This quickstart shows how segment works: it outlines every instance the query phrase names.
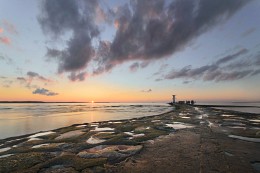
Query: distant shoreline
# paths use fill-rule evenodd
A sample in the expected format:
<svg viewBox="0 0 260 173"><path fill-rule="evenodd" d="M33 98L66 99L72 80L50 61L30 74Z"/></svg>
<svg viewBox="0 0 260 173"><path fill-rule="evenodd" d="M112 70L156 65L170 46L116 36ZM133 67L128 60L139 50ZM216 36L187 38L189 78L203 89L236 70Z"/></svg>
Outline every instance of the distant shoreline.
<svg viewBox="0 0 260 173"><path fill-rule="evenodd" d="M198 104L194 105L194 106L201 107L251 107L260 108L259 106L250 106L236 105L196 105Z"/></svg>
<svg viewBox="0 0 260 173"><path fill-rule="evenodd" d="M0 101L0 103L92 103L90 102L51 102L37 101ZM112 103L110 102L93 102L96 103Z"/></svg>

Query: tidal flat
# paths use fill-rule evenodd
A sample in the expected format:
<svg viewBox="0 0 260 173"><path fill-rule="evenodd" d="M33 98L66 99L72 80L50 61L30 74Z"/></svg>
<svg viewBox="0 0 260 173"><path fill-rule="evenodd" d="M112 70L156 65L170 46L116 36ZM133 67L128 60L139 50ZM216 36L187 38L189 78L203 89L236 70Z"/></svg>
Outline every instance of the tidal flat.
<svg viewBox="0 0 260 173"><path fill-rule="evenodd" d="M260 172L260 154L260 114L243 113L232 111L182 105L176 110L159 115L123 120L96 122L92 123L78 124L49 131L40 132L21 136L8 138L0 140L0 172L41 172L39 173L50 172L56 173L61 172L98 172L242 172Z"/></svg>

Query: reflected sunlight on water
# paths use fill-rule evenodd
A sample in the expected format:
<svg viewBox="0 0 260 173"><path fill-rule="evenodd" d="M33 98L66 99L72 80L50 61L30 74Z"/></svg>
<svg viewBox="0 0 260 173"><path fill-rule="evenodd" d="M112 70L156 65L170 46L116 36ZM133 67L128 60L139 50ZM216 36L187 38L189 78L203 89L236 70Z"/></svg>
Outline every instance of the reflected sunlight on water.
<svg viewBox="0 0 260 173"><path fill-rule="evenodd" d="M90 122L101 121L116 120L134 118L145 116L157 115L166 112L171 111L173 108L164 103L80 103L27 103L5 103L0 105L0 139L20 135L32 133L40 131L50 130L74 124L86 123Z"/></svg>

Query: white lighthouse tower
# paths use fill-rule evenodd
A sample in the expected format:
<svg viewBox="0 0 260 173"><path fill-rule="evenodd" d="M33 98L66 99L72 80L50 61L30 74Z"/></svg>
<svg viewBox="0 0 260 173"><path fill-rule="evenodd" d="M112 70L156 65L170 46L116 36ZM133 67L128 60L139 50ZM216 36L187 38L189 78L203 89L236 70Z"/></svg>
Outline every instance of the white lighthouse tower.
<svg viewBox="0 0 260 173"><path fill-rule="evenodd" d="M172 95L172 103L176 103L176 95Z"/></svg>

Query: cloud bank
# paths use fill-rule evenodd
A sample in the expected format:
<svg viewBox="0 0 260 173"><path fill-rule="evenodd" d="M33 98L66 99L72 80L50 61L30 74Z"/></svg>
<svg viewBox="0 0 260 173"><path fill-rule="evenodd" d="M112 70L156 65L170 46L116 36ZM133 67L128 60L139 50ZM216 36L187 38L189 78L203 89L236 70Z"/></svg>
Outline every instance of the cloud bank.
<svg viewBox="0 0 260 173"><path fill-rule="evenodd" d="M36 81L37 82L41 82L45 84L43 85L46 85L53 82L51 79L46 78L39 74L35 72L29 71L28 71L26 75L28 76L24 77L17 77L16 79L20 84L25 86L26 88L30 89L35 88L33 89L38 88L39 88L39 86L34 84L32 84Z"/></svg>
<svg viewBox="0 0 260 173"><path fill-rule="evenodd" d="M80 81L85 79L82 77L77 77L83 70L88 72L93 75L97 75L111 70L119 64L129 61L139 61L148 63L151 61L163 58L173 54L177 51L183 50L189 42L202 34L220 22L225 21L248 2L250 0L176 0L172 1L160 0L131 0L127 3L114 9L107 8L102 7L100 1L66 0L45 0L42 4L42 8L41 13L38 19L43 31L54 40L70 35L70 39L66 42L66 47L62 49L58 49L54 47L48 47L46 55L51 58L55 58L59 63L58 70L59 73L70 72L69 79L76 81L75 77ZM102 30L102 22L107 24L114 25L117 30L113 39L108 41L100 39ZM141 67L139 63L135 63L130 66L130 70L134 71ZM93 69L89 66L92 61L96 64ZM188 66L183 71L191 71ZM205 70L210 67L203 67L203 69L196 70ZM98 45L93 43L99 40Z"/></svg>
<svg viewBox="0 0 260 173"><path fill-rule="evenodd" d="M140 92L148 93L152 92L152 89L147 89L149 90L143 90Z"/></svg>
<svg viewBox="0 0 260 173"><path fill-rule="evenodd" d="M59 94L57 93L56 93L44 88L38 88L32 92L34 93L32 94L36 94L48 96L54 96Z"/></svg>
<svg viewBox="0 0 260 173"><path fill-rule="evenodd" d="M243 48L231 54L225 56L219 59L215 62L211 64L202 66L200 67L194 68L193 69L191 65L187 66L186 66L179 70L174 69L159 79L156 79L156 81L159 81L163 79L183 79L187 80L188 79L208 81L213 81L217 82L224 81L229 81L236 80L244 78L248 76L253 76L259 74L260 72L259 67L260 69L260 64L258 64L259 60L259 54L253 55L249 55L250 51L247 49ZM246 56L246 60L244 60L245 58ZM244 59L242 59L243 56Z"/></svg>
<svg viewBox="0 0 260 173"><path fill-rule="evenodd" d="M37 79L42 81L45 82L51 82L51 80L44 77L35 72L29 71L27 72L27 76L28 76L30 81L33 79Z"/></svg>

